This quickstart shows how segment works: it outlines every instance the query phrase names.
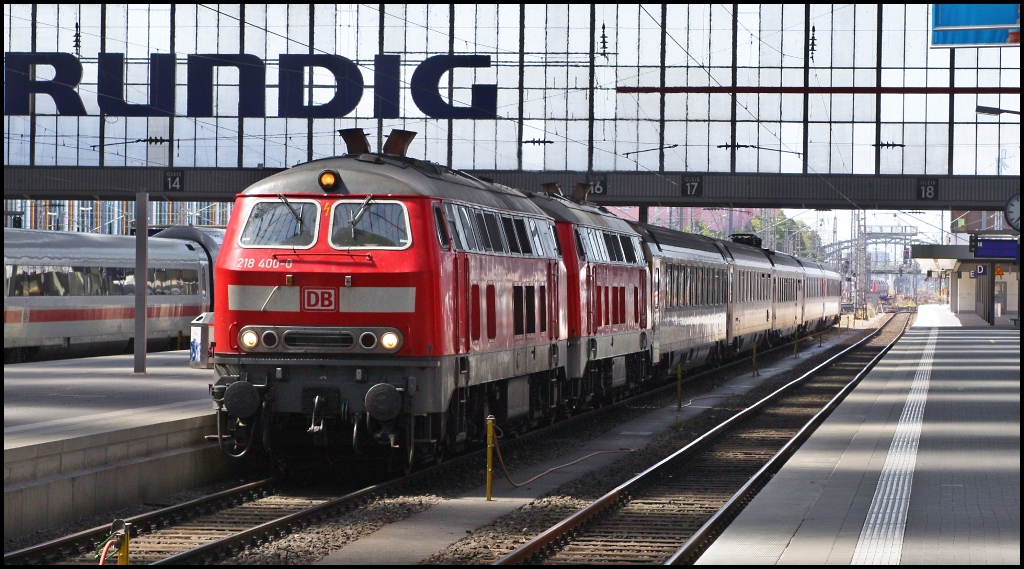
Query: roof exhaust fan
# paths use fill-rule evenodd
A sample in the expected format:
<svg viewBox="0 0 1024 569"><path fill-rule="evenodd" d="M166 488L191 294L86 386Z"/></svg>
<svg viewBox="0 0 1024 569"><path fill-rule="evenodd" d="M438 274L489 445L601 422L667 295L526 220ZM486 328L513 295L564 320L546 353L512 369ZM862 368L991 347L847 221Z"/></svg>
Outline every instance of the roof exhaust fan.
<svg viewBox="0 0 1024 569"><path fill-rule="evenodd" d="M370 149L367 137L362 128L350 128L348 129L342 129L338 131L346 144L347 148L347 154L360 154L369 153Z"/></svg>
<svg viewBox="0 0 1024 569"><path fill-rule="evenodd" d="M586 201L587 196L593 187L591 183L577 183L574 188L571 195L572 199L582 202Z"/></svg>
<svg viewBox="0 0 1024 569"><path fill-rule="evenodd" d="M559 184L552 182L542 184L542 188L544 193L553 195L562 196L563 195L561 186Z"/></svg>
<svg viewBox="0 0 1024 569"><path fill-rule="evenodd" d="M405 157L409 146L417 133L412 131L393 129L386 140L384 144L382 152L385 154L394 155Z"/></svg>

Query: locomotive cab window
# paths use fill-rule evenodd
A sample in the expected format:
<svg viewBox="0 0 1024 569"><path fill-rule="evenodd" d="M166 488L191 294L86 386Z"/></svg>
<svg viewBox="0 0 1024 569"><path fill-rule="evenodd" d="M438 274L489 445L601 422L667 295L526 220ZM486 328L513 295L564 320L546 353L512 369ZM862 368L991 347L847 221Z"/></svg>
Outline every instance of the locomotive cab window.
<svg viewBox="0 0 1024 569"><path fill-rule="evenodd" d="M405 205L396 201L381 201L368 198L363 200L339 201L334 204L332 213L330 245L335 248L405 249L411 245L411 233L409 228L408 215ZM441 225L437 228L439 240L445 228Z"/></svg>
<svg viewBox="0 0 1024 569"><path fill-rule="evenodd" d="M265 248L276 247L309 248L315 243L319 219L319 205L313 201L288 199L282 195L276 200L268 200L255 203L251 209L239 239L239 244L245 248Z"/></svg>

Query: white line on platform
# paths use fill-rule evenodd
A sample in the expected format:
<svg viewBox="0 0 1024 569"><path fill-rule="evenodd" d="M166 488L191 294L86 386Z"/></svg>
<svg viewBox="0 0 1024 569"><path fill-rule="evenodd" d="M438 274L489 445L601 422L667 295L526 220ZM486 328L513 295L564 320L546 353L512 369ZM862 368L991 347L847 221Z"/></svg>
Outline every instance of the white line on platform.
<svg viewBox="0 0 1024 569"><path fill-rule="evenodd" d="M899 564L915 466L929 384L938 329L932 328L926 346L904 407L863 527L854 554L851 564L858 565L870 564L892 565Z"/></svg>
<svg viewBox="0 0 1024 569"><path fill-rule="evenodd" d="M23 432L53 427L64 426L116 418L134 414L164 411L172 411L180 409L199 408L204 405L208 406L212 415L213 411L210 400L203 399L181 402L149 407L119 410L102 413L67 418L8 427L3 430L5 436Z"/></svg>

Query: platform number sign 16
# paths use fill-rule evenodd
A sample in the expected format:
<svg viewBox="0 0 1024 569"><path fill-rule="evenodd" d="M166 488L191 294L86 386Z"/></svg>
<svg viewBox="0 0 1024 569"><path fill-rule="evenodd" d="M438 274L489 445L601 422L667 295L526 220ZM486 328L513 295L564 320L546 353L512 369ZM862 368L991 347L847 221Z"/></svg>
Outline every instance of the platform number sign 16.
<svg viewBox="0 0 1024 569"><path fill-rule="evenodd" d="M184 191L183 176L183 170L165 170L165 182L163 190L167 192L177 192Z"/></svg>
<svg viewBox="0 0 1024 569"><path fill-rule="evenodd" d="M607 190L607 183L606 179L597 179L590 181L591 189L591 193L598 195L602 195L606 194Z"/></svg>
<svg viewBox="0 0 1024 569"><path fill-rule="evenodd" d="M703 191L702 176L683 176L682 181L682 197L697 197L703 195Z"/></svg>
<svg viewBox="0 0 1024 569"><path fill-rule="evenodd" d="M938 199L937 192L938 179L930 179L918 178L917 197L918 200L934 200Z"/></svg>

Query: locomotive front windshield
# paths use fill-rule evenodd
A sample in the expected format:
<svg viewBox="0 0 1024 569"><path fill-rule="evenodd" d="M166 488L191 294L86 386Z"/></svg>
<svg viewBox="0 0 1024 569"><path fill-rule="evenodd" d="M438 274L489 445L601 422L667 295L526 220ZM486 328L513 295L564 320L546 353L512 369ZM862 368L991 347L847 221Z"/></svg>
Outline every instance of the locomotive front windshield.
<svg viewBox="0 0 1024 569"><path fill-rule="evenodd" d="M252 209L240 238L240 244L244 247L309 247L314 243L319 209L317 203L288 200L281 195L279 201L267 201L256 203Z"/></svg>
<svg viewBox="0 0 1024 569"><path fill-rule="evenodd" d="M411 241L407 211L402 203L391 201L377 201L371 197L357 201L342 201L335 204L332 217L331 245L336 248L350 248L403 249L409 246Z"/></svg>

